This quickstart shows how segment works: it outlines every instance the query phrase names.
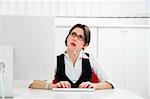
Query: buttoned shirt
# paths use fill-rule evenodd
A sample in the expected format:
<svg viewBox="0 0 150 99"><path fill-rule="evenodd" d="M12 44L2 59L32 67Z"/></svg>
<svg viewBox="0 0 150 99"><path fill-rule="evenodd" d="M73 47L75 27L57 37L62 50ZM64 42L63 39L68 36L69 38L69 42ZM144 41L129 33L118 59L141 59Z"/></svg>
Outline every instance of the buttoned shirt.
<svg viewBox="0 0 150 99"><path fill-rule="evenodd" d="M73 64L68 54L69 53L64 53L65 69L65 73L68 78L74 83L76 83L80 77L82 72L82 58L87 59L89 59L90 64L92 69L95 73L100 81L102 82L106 81L112 84L114 88L115 86L115 84L113 79L110 74L106 71L104 67L99 61L97 58L90 54L89 55L88 57L83 50L81 50L77 59L75 63L76 64ZM57 69L57 68L56 64L54 68L55 70L55 74Z"/></svg>

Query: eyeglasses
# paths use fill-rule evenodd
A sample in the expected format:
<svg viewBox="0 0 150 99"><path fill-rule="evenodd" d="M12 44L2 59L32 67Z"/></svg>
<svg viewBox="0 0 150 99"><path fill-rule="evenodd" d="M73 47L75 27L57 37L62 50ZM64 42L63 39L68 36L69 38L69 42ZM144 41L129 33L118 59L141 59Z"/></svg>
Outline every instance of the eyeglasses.
<svg viewBox="0 0 150 99"><path fill-rule="evenodd" d="M85 39L83 35L78 35L75 33L77 32L73 32L70 34L72 37L76 37L77 35L77 38L79 41L84 41Z"/></svg>

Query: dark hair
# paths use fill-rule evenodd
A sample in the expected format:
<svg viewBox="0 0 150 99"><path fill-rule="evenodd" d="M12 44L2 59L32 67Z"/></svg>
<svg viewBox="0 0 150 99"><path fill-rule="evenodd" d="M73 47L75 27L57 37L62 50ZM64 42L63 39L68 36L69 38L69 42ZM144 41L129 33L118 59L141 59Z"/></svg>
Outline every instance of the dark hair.
<svg viewBox="0 0 150 99"><path fill-rule="evenodd" d="M67 39L70 34L71 34L72 30L78 27L79 28L83 29L85 38L84 43L85 41L84 47L87 43L88 46L90 42L90 38L91 34L90 36L90 31L88 27L89 26L87 26L83 24L77 24L75 25L70 29L69 33L66 38L65 40L65 44L67 47Z"/></svg>

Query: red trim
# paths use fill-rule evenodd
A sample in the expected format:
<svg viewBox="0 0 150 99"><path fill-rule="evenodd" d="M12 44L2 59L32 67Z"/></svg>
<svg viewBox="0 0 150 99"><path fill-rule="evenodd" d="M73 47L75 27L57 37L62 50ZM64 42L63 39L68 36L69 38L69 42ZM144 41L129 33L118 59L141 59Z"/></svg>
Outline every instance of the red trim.
<svg viewBox="0 0 150 99"><path fill-rule="evenodd" d="M92 83L99 83L100 81L94 71L92 73Z"/></svg>
<svg viewBox="0 0 150 99"><path fill-rule="evenodd" d="M52 84L56 84L57 83L55 78L55 76L53 81L52 79Z"/></svg>

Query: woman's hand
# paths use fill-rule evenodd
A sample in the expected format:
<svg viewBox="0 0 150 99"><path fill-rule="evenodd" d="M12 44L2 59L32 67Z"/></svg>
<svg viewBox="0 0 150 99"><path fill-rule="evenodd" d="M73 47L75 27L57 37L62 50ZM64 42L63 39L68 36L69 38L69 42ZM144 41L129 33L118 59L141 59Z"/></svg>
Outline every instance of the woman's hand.
<svg viewBox="0 0 150 99"><path fill-rule="evenodd" d="M59 88L71 88L71 84L67 81L61 81L57 83L56 82L56 87Z"/></svg>
<svg viewBox="0 0 150 99"><path fill-rule="evenodd" d="M38 89L45 89L46 83L45 81L39 80L34 80L29 86L29 88ZM50 84L49 87L48 85L49 89L56 88L71 88L71 84L67 81L61 81L55 84Z"/></svg>
<svg viewBox="0 0 150 99"><path fill-rule="evenodd" d="M45 81L39 80L34 80L29 86L29 88L38 89L45 89L46 84Z"/></svg>
<svg viewBox="0 0 150 99"><path fill-rule="evenodd" d="M82 82L79 86L79 88L92 88L96 89L98 85L96 84L98 83L92 83L88 81L89 82Z"/></svg>
<svg viewBox="0 0 150 99"><path fill-rule="evenodd" d="M110 83L106 81L107 82L96 83L92 83L88 81L89 82L82 82L79 86L79 88L88 88L101 89L112 89L112 87L113 89L112 84L110 84Z"/></svg>

